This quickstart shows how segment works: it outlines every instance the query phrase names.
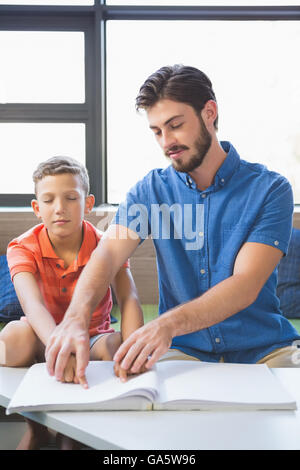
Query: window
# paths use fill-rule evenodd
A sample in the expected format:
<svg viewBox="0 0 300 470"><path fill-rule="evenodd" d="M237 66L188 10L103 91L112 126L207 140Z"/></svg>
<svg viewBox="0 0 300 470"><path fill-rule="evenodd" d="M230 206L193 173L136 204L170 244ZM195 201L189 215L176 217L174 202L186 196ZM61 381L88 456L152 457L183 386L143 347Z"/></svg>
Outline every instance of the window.
<svg viewBox="0 0 300 470"><path fill-rule="evenodd" d="M126 0L126 5L153 6L249 6L249 5L253 6L257 5L258 6L265 5L263 6L272 5L270 6L279 5L283 5L285 2L282 0L264 0L262 3L262 0L220 0L157 0ZM107 0L106 3L108 5L120 5L123 3L119 0ZM300 0L289 0L288 3L290 5L300 5Z"/></svg>
<svg viewBox="0 0 300 470"><path fill-rule="evenodd" d="M84 36L83 32L9 31L0 31L0 60L2 71L0 79L1 87L1 103L83 103L85 99L84 66Z"/></svg>
<svg viewBox="0 0 300 470"><path fill-rule="evenodd" d="M244 159L261 162L286 176L292 184L296 203L300 204L300 182L298 177L300 158L300 91L300 68L297 54L300 44L300 0L290 0L287 7L282 0L253 1L243 0L125 0L0 0L0 58L2 69L0 76L0 145L2 170L0 180L0 205L28 205L31 198L31 174L38 161L56 154L73 156L86 164L90 175L91 191L96 195L96 204L106 203L117 204L124 198L128 189L153 168L167 166L167 162L148 127L146 116L137 114L135 110L135 98L141 85L150 73L164 65L178 62L193 65L205 71L213 83L219 106L219 139L231 141Z"/></svg>
<svg viewBox="0 0 300 470"><path fill-rule="evenodd" d="M97 77L94 63L95 43L94 18L85 5L78 16L78 7L74 10L69 7L59 10L62 7L30 6L30 15L27 14L27 6L6 7L0 5L0 58L2 69L0 80L0 145L2 169L0 179L0 206L29 206L33 191L32 174L38 163L55 155L67 155L77 159L87 166L90 176L91 189L99 202L105 198L102 196L101 163L95 159L96 152L99 160L100 146L95 123L96 106L100 108L101 98L96 99L95 84Z"/></svg>
<svg viewBox="0 0 300 470"><path fill-rule="evenodd" d="M43 161L53 156L60 156L71 155L85 165L85 128L84 124L66 123L0 123L0 151L2 163L6 170L0 172L0 185L2 192L9 194L20 194L33 193L33 188L32 175L38 164ZM8 173L11 178L6 178Z"/></svg>
<svg viewBox="0 0 300 470"><path fill-rule="evenodd" d="M107 104L108 134L108 194L110 202L117 203L124 198L127 190L154 167L164 167L167 163L152 134L145 118L135 112L135 98L141 85L149 75L163 65L178 63L196 66L205 72L211 79L219 106L219 129L218 136L220 140L230 140L237 149L243 159L264 164L287 177L293 186L295 201L300 203L300 183L299 179L300 157L300 64L294 55L300 44L300 22L279 22L181 21L126 21L122 22L110 21L107 27L107 44L108 100Z"/></svg>
<svg viewBox="0 0 300 470"><path fill-rule="evenodd" d="M67 5L67 6L84 5L92 5L94 4L94 0L0 0L0 6L1 4L10 5L40 5L44 6L49 5L57 6L58 5L62 6Z"/></svg>

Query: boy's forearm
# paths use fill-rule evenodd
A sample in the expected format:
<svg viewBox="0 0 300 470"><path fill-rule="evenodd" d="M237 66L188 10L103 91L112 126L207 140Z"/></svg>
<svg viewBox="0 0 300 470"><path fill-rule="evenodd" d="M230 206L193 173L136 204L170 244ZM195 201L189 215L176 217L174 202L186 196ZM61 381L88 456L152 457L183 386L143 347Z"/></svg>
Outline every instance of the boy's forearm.
<svg viewBox="0 0 300 470"><path fill-rule="evenodd" d="M112 286L116 296L121 313L121 327L122 341L124 341L136 330L144 324L142 309L139 300L137 289L129 267L123 267L118 272L113 281Z"/></svg>
<svg viewBox="0 0 300 470"><path fill-rule="evenodd" d="M56 324L52 316L44 306L45 305L36 305L31 308L29 313L24 312L29 323L43 344L46 346L48 340L55 328Z"/></svg>
<svg viewBox="0 0 300 470"><path fill-rule="evenodd" d="M46 345L49 337L56 326L55 322L51 314L45 306L40 290L32 273L28 272L20 272L14 276L14 286L19 300L27 320L43 344Z"/></svg>
<svg viewBox="0 0 300 470"><path fill-rule="evenodd" d="M137 297L132 296L126 300L120 307L121 313L121 329L122 341L125 341L134 331L143 326L144 322L142 309Z"/></svg>

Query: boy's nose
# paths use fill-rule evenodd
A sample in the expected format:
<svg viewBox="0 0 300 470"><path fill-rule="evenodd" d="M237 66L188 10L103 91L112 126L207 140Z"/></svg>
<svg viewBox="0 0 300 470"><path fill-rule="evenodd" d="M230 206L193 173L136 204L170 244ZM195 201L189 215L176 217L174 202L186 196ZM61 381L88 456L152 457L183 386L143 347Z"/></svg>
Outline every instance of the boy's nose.
<svg viewBox="0 0 300 470"><path fill-rule="evenodd" d="M64 205L62 201L57 201L55 207L55 211L56 213L60 213L64 212Z"/></svg>

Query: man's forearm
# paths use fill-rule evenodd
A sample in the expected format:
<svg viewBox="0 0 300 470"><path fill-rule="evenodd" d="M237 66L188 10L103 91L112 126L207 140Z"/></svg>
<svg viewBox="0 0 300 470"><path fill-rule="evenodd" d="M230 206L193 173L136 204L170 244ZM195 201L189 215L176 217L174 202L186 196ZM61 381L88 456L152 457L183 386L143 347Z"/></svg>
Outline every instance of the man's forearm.
<svg viewBox="0 0 300 470"><path fill-rule="evenodd" d="M80 316L86 323L89 326L90 316L106 293L111 281L112 275L111 262L109 262L108 257L102 254L99 254L97 250L95 250L80 276L73 294L72 300L64 317Z"/></svg>
<svg viewBox="0 0 300 470"><path fill-rule="evenodd" d="M105 233L97 247L93 252L77 283L72 300L64 317L74 317L83 319L89 324L91 314L95 309L106 293L109 286L121 267L138 245L139 241L138 237L132 238L131 233L126 227L115 225L111 225Z"/></svg>
<svg viewBox="0 0 300 470"><path fill-rule="evenodd" d="M172 337L183 335L207 328L216 324L237 313L247 307L255 301L256 296L253 289L250 288L248 280L243 274L236 274L218 284L198 298L178 306L162 315L158 320L165 324L167 324L172 332Z"/></svg>

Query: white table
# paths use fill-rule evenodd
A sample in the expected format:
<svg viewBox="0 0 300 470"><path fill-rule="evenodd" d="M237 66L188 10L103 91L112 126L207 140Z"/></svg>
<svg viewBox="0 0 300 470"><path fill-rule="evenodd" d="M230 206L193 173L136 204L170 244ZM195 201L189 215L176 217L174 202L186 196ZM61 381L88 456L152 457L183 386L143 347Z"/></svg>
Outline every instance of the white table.
<svg viewBox="0 0 300 470"><path fill-rule="evenodd" d="M184 450L257 449L276 450L300 449L300 369L272 369L297 401L298 411L284 411L280 410L270 411L199 411L183 412L161 411L137 412L47 412L23 413L27 417L65 434L95 449L164 450ZM11 397L26 371L25 367L17 369L0 367L0 406L6 407Z"/></svg>

